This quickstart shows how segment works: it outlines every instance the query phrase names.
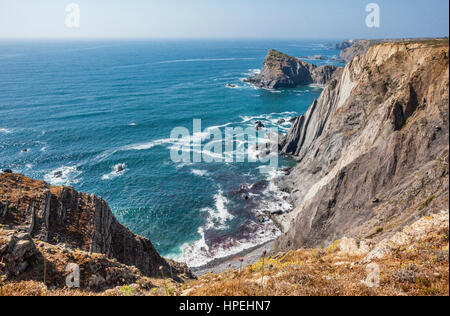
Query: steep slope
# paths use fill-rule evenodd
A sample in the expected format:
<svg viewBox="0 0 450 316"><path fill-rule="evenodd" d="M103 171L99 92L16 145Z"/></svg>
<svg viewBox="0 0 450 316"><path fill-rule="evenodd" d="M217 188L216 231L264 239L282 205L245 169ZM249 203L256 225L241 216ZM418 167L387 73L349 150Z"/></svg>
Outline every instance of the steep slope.
<svg viewBox="0 0 450 316"><path fill-rule="evenodd" d="M180 294L192 296L210 295L239 296L245 295L258 296L268 295L281 296L409 296L448 296L449 291L448 236L448 211L419 219L394 236L385 239L378 243L363 241L358 245L357 240L344 238L326 249L304 249L294 250L269 257L263 257L253 265L236 270L230 269L219 275L209 274L202 276L199 280L191 281L179 286ZM369 277L368 267L377 267L369 272L376 272L379 278Z"/></svg>
<svg viewBox="0 0 450 316"><path fill-rule="evenodd" d="M354 40L345 40L335 45L335 49L338 50L343 50L348 48L355 44L356 41Z"/></svg>
<svg viewBox="0 0 450 316"><path fill-rule="evenodd" d="M350 62L354 57L359 56L366 54L370 47L380 44L387 41L388 40L358 40L356 41L352 41L352 44L346 47L346 45L342 46L339 58L341 60L344 62Z"/></svg>
<svg viewBox="0 0 450 316"><path fill-rule="evenodd" d="M286 187L290 187L295 210L284 218L286 233L277 240L275 250L296 249L302 247L327 246L344 236L362 239L367 237L378 238L396 232L419 217L439 210L448 210L448 112L449 108L448 87L448 40L434 40L384 43L370 48L367 54L353 59L345 68L340 77L332 80L304 117L299 117L281 145L285 153L295 155L299 162L286 179Z"/></svg>
<svg viewBox="0 0 450 316"><path fill-rule="evenodd" d="M246 79L245 81L261 88L273 89L286 88L293 88L298 86L312 84L312 83L321 84L326 84L338 67L326 65L319 67L315 65L309 64L296 58L274 50L270 50L264 62L264 65L261 73Z"/></svg>
<svg viewBox="0 0 450 316"><path fill-rule="evenodd" d="M10 233L10 243L12 238L27 240L41 241L53 245L64 245L70 248L91 253L103 254L108 258L115 259L124 265L137 267L143 275L152 276L170 275L174 273L183 272L185 266L168 261L161 257L148 239L136 235L116 220L108 205L102 198L78 192L70 187L54 187L42 181L35 180L16 174L5 173L0 175L0 228ZM26 252L20 252L20 256L31 257L36 253L33 245L29 244ZM14 260L19 260L18 265L22 264L28 259L16 258L10 254L9 259Z"/></svg>

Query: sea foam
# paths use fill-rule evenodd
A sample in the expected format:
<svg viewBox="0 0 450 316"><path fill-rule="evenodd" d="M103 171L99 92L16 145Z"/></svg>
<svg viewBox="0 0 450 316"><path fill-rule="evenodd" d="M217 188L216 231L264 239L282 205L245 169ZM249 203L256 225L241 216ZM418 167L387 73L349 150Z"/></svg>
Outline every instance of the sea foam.
<svg viewBox="0 0 450 316"><path fill-rule="evenodd" d="M49 183L53 185L71 185L76 184L80 182L80 176L82 172L76 168L78 166L64 166L57 169L53 170L45 175L44 176L44 180Z"/></svg>
<svg viewBox="0 0 450 316"><path fill-rule="evenodd" d="M102 180L110 180L117 177L121 176L127 171L125 163L119 163L121 164L117 164L112 168L113 170L109 173L102 176ZM118 172L119 168L123 169L120 172L119 170Z"/></svg>

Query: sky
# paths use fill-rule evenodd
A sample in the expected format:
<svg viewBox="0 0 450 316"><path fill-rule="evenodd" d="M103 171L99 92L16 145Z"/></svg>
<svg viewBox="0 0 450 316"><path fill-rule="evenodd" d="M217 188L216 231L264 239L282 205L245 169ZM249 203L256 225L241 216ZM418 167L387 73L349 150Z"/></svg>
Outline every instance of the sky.
<svg viewBox="0 0 450 316"><path fill-rule="evenodd" d="M269 0L32 0L0 0L0 38L62 38L66 39L79 38L213 38L223 39L254 38L325 39L430 37L449 36L449 0ZM372 2L378 4L380 11L380 27L366 27L366 5ZM66 26L67 13L66 6L71 3L78 4L80 11L80 27L70 28Z"/></svg>

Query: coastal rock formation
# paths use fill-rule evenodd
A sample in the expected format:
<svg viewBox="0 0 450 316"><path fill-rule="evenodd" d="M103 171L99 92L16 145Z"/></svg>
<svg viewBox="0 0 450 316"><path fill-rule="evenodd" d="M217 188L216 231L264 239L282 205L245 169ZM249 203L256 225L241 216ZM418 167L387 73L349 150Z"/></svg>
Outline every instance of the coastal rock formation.
<svg viewBox="0 0 450 316"><path fill-rule="evenodd" d="M245 81L261 88L271 89L290 88L294 88L298 86L316 83L317 84L325 84L329 81L333 74L337 69L337 67L328 65L319 67L315 65L309 64L296 58L274 50L270 50L264 62L264 65L261 73L249 78L245 79Z"/></svg>
<svg viewBox="0 0 450 316"><path fill-rule="evenodd" d="M65 245L73 249L78 249L85 252L103 254L107 258L115 259L122 264L138 268L144 276L156 276L176 274L185 270L186 266L169 261L161 257L148 239L136 235L117 221L106 202L102 198L78 192L70 187L54 187L44 182L31 179L21 175L4 173L0 175L0 227L15 234L10 241L6 242L10 256L19 257L18 266L32 256L32 247L28 247L26 251L15 251L18 245L24 246L25 241L29 243L31 239L53 245ZM6 257L6 248L0 253L3 259L3 251Z"/></svg>
<svg viewBox="0 0 450 316"><path fill-rule="evenodd" d="M370 47L377 45L384 42L383 40L358 40L356 41L351 41L351 45L344 45L340 46L341 51L339 57L340 60L346 63L351 61L351 60L357 56L359 56L363 55L368 51Z"/></svg>
<svg viewBox="0 0 450 316"><path fill-rule="evenodd" d="M325 106L335 101L338 96L335 95L336 88L339 83L339 79L342 75L344 69L340 68L335 73L333 77L322 93L319 99L315 100L305 115L298 117L294 122L288 134L280 139L280 147L282 152L294 156L300 160L308 150L310 146L318 136L320 136L328 120L332 114L334 109L333 107Z"/></svg>
<svg viewBox="0 0 450 316"><path fill-rule="evenodd" d="M356 41L354 40L345 40L335 45L335 49L338 50L343 50L348 48L354 45Z"/></svg>
<svg viewBox="0 0 450 316"><path fill-rule="evenodd" d="M377 239L397 232L418 218L443 210L448 210L449 194L448 188L449 122L449 71L448 40L386 42L370 48L365 55L355 57L338 76L333 78L305 115L298 118L281 144L282 152L295 156L300 161L284 180L291 188L291 196L295 206L294 211L283 218L286 232L276 242L275 251L307 247L328 246L344 236L361 240L367 238Z"/></svg>

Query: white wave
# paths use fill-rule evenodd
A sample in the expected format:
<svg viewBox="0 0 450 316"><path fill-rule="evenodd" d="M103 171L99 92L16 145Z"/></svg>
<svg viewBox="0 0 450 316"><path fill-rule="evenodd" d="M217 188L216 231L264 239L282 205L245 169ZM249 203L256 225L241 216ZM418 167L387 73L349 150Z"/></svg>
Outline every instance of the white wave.
<svg viewBox="0 0 450 316"><path fill-rule="evenodd" d="M244 86L243 88L247 87L247 88L255 90L260 90L264 88L261 88L252 83L244 81L249 78L247 77L242 77L244 78L239 78L239 79L243 84L244 82Z"/></svg>
<svg viewBox="0 0 450 316"><path fill-rule="evenodd" d="M258 210L259 212L263 213L276 211L280 211L284 213L287 213L291 211L293 207L290 201L290 195L287 193L280 190L275 181L276 179L285 175L285 172L279 170L279 169L267 166L260 166L258 168L262 174L267 174L267 180L269 183L268 187L261 193L267 198L262 199L262 202Z"/></svg>
<svg viewBox="0 0 450 316"><path fill-rule="evenodd" d="M138 124L134 123L130 123L130 124L127 125L129 126L136 126Z"/></svg>
<svg viewBox="0 0 450 316"><path fill-rule="evenodd" d="M261 69L249 69L249 72L252 74L256 75L261 73Z"/></svg>
<svg viewBox="0 0 450 316"><path fill-rule="evenodd" d="M113 168L113 170L108 174L106 174L102 176L102 180L110 180L117 177L121 176L127 171L126 166L126 164L122 163L118 164L116 164ZM118 171L119 170L121 171Z"/></svg>
<svg viewBox="0 0 450 316"><path fill-rule="evenodd" d="M202 210L208 213L208 217L205 226L199 227L198 232L200 238L193 242L183 244L180 248L178 254L169 255L170 258L183 262L187 262L190 267L199 267L204 265L213 260L229 257L237 254L243 251L276 239L281 233L275 226L272 221L268 220L262 224L253 223L254 232L238 239L231 236L215 245L208 245L205 235L205 231L212 228L217 229L226 229L225 224L227 220L232 219L226 208L227 200L223 195L222 189L215 195L216 203L215 208L206 208ZM280 190L273 181L285 173L273 168L268 173L269 186L261 193L263 196L260 207L256 210L256 214L267 214L267 212L276 211L288 212L292 209L292 205L287 201L288 194ZM262 173L264 168L260 167Z"/></svg>
<svg viewBox="0 0 450 316"><path fill-rule="evenodd" d="M11 130L4 128L0 128L0 133L9 134L13 133L12 132Z"/></svg>
<svg viewBox="0 0 450 316"><path fill-rule="evenodd" d="M228 122L230 123L226 123L221 125L213 126L206 128L206 131L209 132L214 131L212 130L217 129L230 126L231 125L236 123L234 122Z"/></svg>
<svg viewBox="0 0 450 316"><path fill-rule="evenodd" d="M108 150L98 155L95 159L101 161L102 161L108 158L118 152L125 151L130 151L137 150L135 151L147 150L160 145L167 144L171 143L172 139L159 139L161 140L157 140L145 143L132 144L114 149Z"/></svg>
<svg viewBox="0 0 450 316"><path fill-rule="evenodd" d="M181 169L187 166L189 166L193 164L194 163L180 162L182 163L178 163L175 167L177 169Z"/></svg>
<svg viewBox="0 0 450 316"><path fill-rule="evenodd" d="M247 249L249 249L275 239L280 235L280 231L276 230L271 222L267 222L263 225L252 234L246 238L238 239L234 239L230 237L221 244L214 247L213 248L209 247L206 241L204 229L201 226L198 231L201 238L192 243L186 243L181 246L180 249L181 254L175 255L169 255L168 257L181 262L186 262L191 267L199 267L204 265L213 260L224 258L235 255Z"/></svg>
<svg viewBox="0 0 450 316"><path fill-rule="evenodd" d="M212 134L216 129L220 129L235 124L247 123L255 119L264 120L271 120L274 115L279 117L284 116L287 121L294 115L296 115L296 112L284 112L280 113L273 113L264 115L249 117L241 116L242 122L230 122L220 125L212 126L205 128L202 132L198 132L194 134L179 138L169 138L154 140L149 142L132 144L109 150L97 155L96 160L102 161L108 158L118 152L125 151L132 151L134 150L139 151L152 149L153 147L166 145L169 150L177 150L182 147L187 148L191 148L191 152L200 153L218 160L224 158L222 153L214 153L209 151L201 150L204 143L212 138Z"/></svg>
<svg viewBox="0 0 450 316"><path fill-rule="evenodd" d="M24 166L28 169L29 169L33 168L33 164L27 164Z"/></svg>
<svg viewBox="0 0 450 316"><path fill-rule="evenodd" d="M297 112L287 111L285 112L274 113L266 114L262 114L254 116L240 116L242 120L242 123L246 123L258 120L267 120L267 121L283 119L289 119L293 117L294 116L298 116Z"/></svg>
<svg viewBox="0 0 450 316"><path fill-rule="evenodd" d="M127 151L136 150L138 151L143 150L147 150L159 145L167 144L172 142L174 140L172 139L159 139L161 140L157 140L146 143L136 144L131 145L122 147L119 151Z"/></svg>
<svg viewBox="0 0 450 316"><path fill-rule="evenodd" d="M235 217L229 213L226 206L229 201L223 194L222 188L221 190L220 188L215 196L215 207L213 208L208 207L201 210L202 212L206 212L208 215L205 226L198 228L199 239L191 243L186 243L181 246L179 250L180 254L168 256L177 260L187 262L192 267L200 266L205 264L214 259L228 256L239 252L255 245L254 243L262 243L260 234L257 234L249 240L234 240L231 238L224 243L210 248L206 242L205 231L211 229L222 230L227 228L226 223ZM275 237L266 235L266 237L273 239Z"/></svg>
<svg viewBox="0 0 450 316"><path fill-rule="evenodd" d="M125 151L132 151L134 150L139 151L152 149L153 147L165 145L173 145L168 148L173 149L180 146L188 146L189 144L193 144L193 147L199 147L199 144L211 138L211 131L216 128L226 127L232 123L228 123L223 125L217 126L213 126L205 129L204 132L195 133L194 135L189 135L185 137L179 138L168 138L156 140L145 143L140 143L123 146L115 149L105 151L96 157L96 159L101 161L109 157L118 152Z"/></svg>
<svg viewBox="0 0 450 316"><path fill-rule="evenodd" d="M320 89L324 89L326 85L322 84L309 84L308 86L312 88Z"/></svg>
<svg viewBox="0 0 450 316"><path fill-rule="evenodd" d="M80 179L79 178L82 172L76 168L78 167L76 166L63 166L63 167L53 170L44 176L44 180L49 183L53 185L70 185L79 183Z"/></svg>
<svg viewBox="0 0 450 316"><path fill-rule="evenodd" d="M193 174L200 177L208 176L210 175L208 171L199 169L192 169L191 172Z"/></svg>
<svg viewBox="0 0 450 316"><path fill-rule="evenodd" d="M228 203L228 199L223 195L223 191L220 188L218 192L215 196L215 208L216 209L211 212L209 212L210 217L213 221L218 223L221 227L225 227L227 221L232 219L235 217L229 213L227 209L226 204Z"/></svg>
<svg viewBox="0 0 450 316"><path fill-rule="evenodd" d="M188 242L183 244L179 249L180 254L176 255L167 255L168 258L176 260L180 262L187 262L191 267L200 266L204 264L213 259L209 253L209 246L207 245L204 230L200 226L197 232L201 237L193 243Z"/></svg>
<svg viewBox="0 0 450 316"><path fill-rule="evenodd" d="M245 78L241 78L244 79L248 79L246 78L251 77L257 75L261 73L261 69L248 69L248 72L242 74L246 76Z"/></svg>

